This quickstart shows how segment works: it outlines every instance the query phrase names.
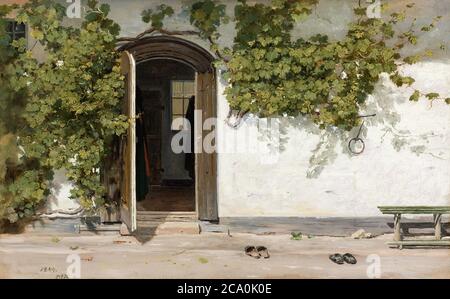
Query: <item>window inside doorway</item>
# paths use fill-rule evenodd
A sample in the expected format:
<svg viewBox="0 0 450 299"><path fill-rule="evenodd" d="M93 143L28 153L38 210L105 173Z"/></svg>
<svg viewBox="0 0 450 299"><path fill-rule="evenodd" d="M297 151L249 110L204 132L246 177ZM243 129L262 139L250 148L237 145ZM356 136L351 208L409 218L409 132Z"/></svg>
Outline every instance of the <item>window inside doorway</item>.
<svg viewBox="0 0 450 299"><path fill-rule="evenodd" d="M8 22L7 20L6 32L9 36L11 40L12 41L21 39L26 37L26 28L25 24L21 23L18 22L13 20L9 20Z"/></svg>
<svg viewBox="0 0 450 299"><path fill-rule="evenodd" d="M195 80L172 80L171 83L171 127L173 131L183 130L184 120L187 111L190 98L195 95Z"/></svg>

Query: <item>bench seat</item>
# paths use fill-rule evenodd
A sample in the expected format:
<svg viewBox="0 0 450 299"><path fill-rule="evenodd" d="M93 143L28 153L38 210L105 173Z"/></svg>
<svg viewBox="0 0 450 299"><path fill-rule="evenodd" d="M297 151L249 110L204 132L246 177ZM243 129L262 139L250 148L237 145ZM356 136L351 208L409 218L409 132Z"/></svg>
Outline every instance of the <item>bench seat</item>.
<svg viewBox="0 0 450 299"><path fill-rule="evenodd" d="M442 225L441 220L443 214L450 214L450 206L378 206L379 210L384 214L390 214L394 215L394 242L387 243L391 246L396 246L401 249L404 246L446 246L450 245L450 240L442 240ZM401 214L423 214L421 215L429 214L433 214L433 224L435 232L435 240L403 240L401 229Z"/></svg>
<svg viewBox="0 0 450 299"><path fill-rule="evenodd" d="M384 214L450 214L450 206L378 206L379 210Z"/></svg>

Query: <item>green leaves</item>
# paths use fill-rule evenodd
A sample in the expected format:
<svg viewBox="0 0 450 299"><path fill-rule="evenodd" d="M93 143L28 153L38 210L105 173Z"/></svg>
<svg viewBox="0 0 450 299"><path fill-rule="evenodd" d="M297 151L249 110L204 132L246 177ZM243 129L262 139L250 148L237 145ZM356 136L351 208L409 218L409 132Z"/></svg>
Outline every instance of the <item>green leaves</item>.
<svg viewBox="0 0 450 299"><path fill-rule="evenodd" d="M397 73L396 73L392 75L391 74L390 79L399 87L406 85L410 86L416 81L411 77L404 77L402 76Z"/></svg>
<svg viewBox="0 0 450 299"><path fill-rule="evenodd" d="M95 10L96 9L98 5L98 1L96 0L89 0L87 1L87 5L91 10Z"/></svg>
<svg viewBox="0 0 450 299"><path fill-rule="evenodd" d="M394 69L395 52L371 39L375 34L370 26L353 24L345 41L329 42L327 35L316 35L306 40L292 40L290 33L295 20L292 16L293 11L299 8L292 4L301 2L280 0L273 2L271 6L259 4L250 6L243 2L235 8L237 34L231 60L227 64L229 71L229 85L225 90L232 109L247 111L263 116L288 115L295 116L299 114L307 115L322 128L336 126L351 130L358 122L358 114L359 106L373 89L381 73ZM401 78L402 84L412 84L413 78ZM337 71L338 64L342 70Z"/></svg>
<svg viewBox="0 0 450 299"><path fill-rule="evenodd" d="M39 167L39 163L24 155L19 143L22 138L29 130L23 115L27 98L26 83L29 79L21 66L16 64L19 55L23 54L26 48L23 40L11 42L5 30L6 21L3 17L18 6L0 6L0 227L6 223L14 223L32 215L35 207L39 205L44 199L48 181L40 179L48 174L47 169Z"/></svg>
<svg viewBox="0 0 450 299"><path fill-rule="evenodd" d="M426 97L430 100L434 100L440 97L439 93L429 93L424 96Z"/></svg>
<svg viewBox="0 0 450 299"><path fill-rule="evenodd" d="M221 23L228 23L228 18L225 13L226 7L224 4L220 4L216 1L212 0L204 0L193 3L191 7L191 12L190 23L196 27L201 30L201 35L205 38L209 38L218 39L218 29Z"/></svg>
<svg viewBox="0 0 450 299"><path fill-rule="evenodd" d="M107 16L109 14L110 10L110 6L107 4L102 4L99 8L99 10L104 14L102 15Z"/></svg>
<svg viewBox="0 0 450 299"><path fill-rule="evenodd" d="M428 100L433 101L437 99L440 99L440 95L441 94L432 92L433 93L428 93L424 95ZM415 91L412 96L411 94L410 101L415 101L417 102L422 94L420 91L416 90ZM450 104L450 98L447 98L443 100L445 103Z"/></svg>
<svg viewBox="0 0 450 299"><path fill-rule="evenodd" d="M415 90L415 91L411 96L409 99L410 101L417 102L419 100L420 96L420 92L417 90Z"/></svg>
<svg viewBox="0 0 450 299"><path fill-rule="evenodd" d="M354 9L359 21L350 24L347 36L342 40L330 42L326 35L315 35L306 40L302 39L292 40L291 31L296 20L292 15L298 4L309 4L305 2L277 0L268 5L259 4L249 5L243 0L235 8L236 34L231 61L227 62L229 86L225 90L232 109L251 112L261 116L286 115L294 116L301 114L310 117L320 128L335 127L350 130L359 123L359 108L373 91L382 73L387 73L397 86L411 86L415 81L413 77L399 75L398 62L402 60L407 63L414 64L429 53L403 58L399 51L405 40L413 45L417 44L417 37L412 29L406 32L398 33L393 25L406 20L406 13L393 13L390 20L370 19L366 16L366 6ZM417 91L411 96L410 101L418 101L421 93ZM430 98L435 99L436 95L430 94ZM399 37L400 41L390 40ZM307 7L305 12L310 11Z"/></svg>
<svg viewBox="0 0 450 299"><path fill-rule="evenodd" d="M147 23L151 23L151 26L157 29L161 29L163 26L163 21L167 16L171 17L174 13L174 11L171 7L164 4L160 4L162 5L159 5L156 11L154 11L151 9L144 10L141 14L143 22Z"/></svg>
<svg viewBox="0 0 450 299"><path fill-rule="evenodd" d="M291 235L291 240L302 240L303 236L304 235L300 232L292 232Z"/></svg>
<svg viewBox="0 0 450 299"><path fill-rule="evenodd" d="M0 207L0 219L7 217L16 221L28 215L39 202L43 201L48 193L48 185L51 178L51 169L66 168L68 178L76 185L71 193L89 210L102 203L105 191L100 179L100 169L108 150L112 136L124 134L128 126L127 118L120 113L120 103L123 93L123 78L120 73L119 54L116 50L116 39L121 27L106 17L111 9L105 4L98 6L97 1L89 1L89 9L81 28L65 27L60 26L61 15L48 0L35 0L26 5L19 12L20 19L28 24L32 35L43 43L47 54L46 60L37 62L18 41L13 44L17 53L6 65L11 72L10 83L14 90L23 92L27 102L22 102L23 108L17 125L21 124L24 130L17 133L20 137L20 145L24 148L25 154L22 159L25 166L32 160L33 168L27 172L16 172L18 175L0 197L0 205L10 198L19 198L21 203L5 202L5 206L9 207L8 216L3 216ZM0 138L2 133L0 119ZM4 85L0 83L0 91ZM17 93L13 99L18 99Z"/></svg>
<svg viewBox="0 0 450 299"><path fill-rule="evenodd" d="M0 5L0 16L1 18L4 17L10 13L13 9L17 8L17 5Z"/></svg>

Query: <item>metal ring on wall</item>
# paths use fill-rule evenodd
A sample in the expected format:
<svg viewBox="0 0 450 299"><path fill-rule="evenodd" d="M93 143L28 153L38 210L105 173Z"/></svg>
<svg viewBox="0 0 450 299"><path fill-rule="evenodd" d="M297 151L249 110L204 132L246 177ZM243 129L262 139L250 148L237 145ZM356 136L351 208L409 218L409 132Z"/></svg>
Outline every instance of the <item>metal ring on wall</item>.
<svg viewBox="0 0 450 299"><path fill-rule="evenodd" d="M365 148L365 144L363 140L361 138L357 137L351 139L348 144L348 148L351 153L355 155L358 155L364 152ZM357 142L359 142L363 145L362 146L360 150L355 150L353 146L357 144Z"/></svg>

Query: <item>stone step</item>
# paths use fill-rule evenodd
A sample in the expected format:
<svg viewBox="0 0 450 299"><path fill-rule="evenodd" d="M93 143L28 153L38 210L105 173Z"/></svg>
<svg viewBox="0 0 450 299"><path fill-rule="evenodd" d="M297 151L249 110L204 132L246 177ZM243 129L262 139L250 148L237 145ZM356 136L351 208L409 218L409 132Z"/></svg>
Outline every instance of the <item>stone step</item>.
<svg viewBox="0 0 450 299"><path fill-rule="evenodd" d="M140 229L143 231L152 232L156 235L179 234L186 234L195 235L200 234L200 226L198 222L165 222L159 224L155 226L141 226L140 228L138 224L138 230Z"/></svg>
<svg viewBox="0 0 450 299"><path fill-rule="evenodd" d="M82 224L80 225L79 226L79 231L81 232L86 231L105 232L116 232L120 231L120 228L121 224L102 224L93 226Z"/></svg>
<svg viewBox="0 0 450 299"><path fill-rule="evenodd" d="M196 215L196 212L178 211L139 211L141 210L137 211L138 214L147 215Z"/></svg>
<svg viewBox="0 0 450 299"><path fill-rule="evenodd" d="M155 222L189 222L197 220L197 214L194 212L157 212L137 211L137 221L142 222L140 221Z"/></svg>
<svg viewBox="0 0 450 299"><path fill-rule="evenodd" d="M198 222L138 222L137 225L138 228L136 232L137 235L161 235L180 234L199 235L201 230ZM122 225L121 230L121 235L130 235L126 226Z"/></svg>

